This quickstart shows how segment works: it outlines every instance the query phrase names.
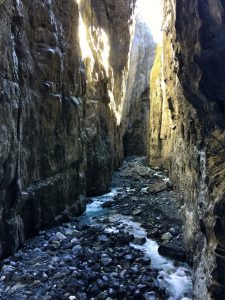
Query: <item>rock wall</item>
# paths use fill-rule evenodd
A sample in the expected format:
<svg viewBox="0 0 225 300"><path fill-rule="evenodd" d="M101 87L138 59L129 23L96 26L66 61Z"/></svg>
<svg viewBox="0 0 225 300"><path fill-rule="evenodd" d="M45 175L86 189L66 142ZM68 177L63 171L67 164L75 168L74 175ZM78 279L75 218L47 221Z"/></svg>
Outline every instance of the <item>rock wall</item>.
<svg viewBox="0 0 225 300"><path fill-rule="evenodd" d="M225 278L224 274L225 258L225 216L224 212L225 186L224 180L225 170L224 150L225 138L224 106L225 102L225 87L224 83L225 71L225 66L222 62L225 56L225 36L224 1L169 0L164 2L164 21L163 25L164 39L162 50L158 49L158 53L151 76L151 94L149 152L149 160L152 165L168 167L175 186L180 195L180 202L186 224L184 229L185 237L185 245L194 266L194 299L225 299Z"/></svg>
<svg viewBox="0 0 225 300"><path fill-rule="evenodd" d="M85 124L87 140L87 190L90 195L104 193L110 183L112 172L119 164L123 157L123 150L121 128L121 120L125 97L125 90L128 73L128 66L131 37L133 33L133 17L135 2L134 0L125 1L103 0L90 0L86 1L80 0L79 3L81 19L81 46L82 54L87 72L87 92L85 96Z"/></svg>
<svg viewBox="0 0 225 300"><path fill-rule="evenodd" d="M118 1L116 5L111 1L85 1L84 11L79 13L78 4L73 0L62 1L46 0L7 0L0 3L0 141L0 257L12 253L23 243L26 238L36 233L39 229L62 221L70 215L82 213L85 205L86 180L89 192L94 192L93 185L99 193L104 191L109 181L112 170L118 163L122 153L120 141L120 111L123 104L123 88L126 77L133 8L133 1ZM92 55L83 63L82 34L87 34L88 30L90 39L88 40ZM82 25L81 14L87 25ZM124 54L119 57L115 49ZM104 64L113 66L107 69ZM109 36L110 43L105 42ZM105 169L107 173L104 178Z"/></svg>
<svg viewBox="0 0 225 300"><path fill-rule="evenodd" d="M149 90L150 70L154 61L155 49L156 46L148 26L142 22L138 14L136 17L134 37L133 39L130 57L130 62L129 73L126 90L125 105L123 112L123 116L124 138L123 136L124 152L125 155L146 155L147 151L147 137L149 113L149 97L150 99Z"/></svg>

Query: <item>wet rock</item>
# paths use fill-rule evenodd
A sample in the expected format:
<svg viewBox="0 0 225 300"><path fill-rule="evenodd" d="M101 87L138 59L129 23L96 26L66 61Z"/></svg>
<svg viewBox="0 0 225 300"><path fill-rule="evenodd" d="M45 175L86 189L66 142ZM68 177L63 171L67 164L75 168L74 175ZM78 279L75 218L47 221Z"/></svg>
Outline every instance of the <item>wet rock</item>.
<svg viewBox="0 0 225 300"><path fill-rule="evenodd" d="M177 236L179 233L179 229L177 228L172 228L168 231L174 236Z"/></svg>
<svg viewBox="0 0 225 300"><path fill-rule="evenodd" d="M160 236L160 232L158 228L156 228L152 230L148 233L148 237L151 238L158 238Z"/></svg>
<svg viewBox="0 0 225 300"><path fill-rule="evenodd" d="M82 237L82 233L80 231L76 230L73 231L73 236L78 239Z"/></svg>
<svg viewBox="0 0 225 300"><path fill-rule="evenodd" d="M2 271L6 273L11 273L15 272L15 267L7 265L3 265L2 267Z"/></svg>
<svg viewBox="0 0 225 300"><path fill-rule="evenodd" d="M108 242L109 240L109 238L105 235L101 235L98 237L98 241L103 242Z"/></svg>
<svg viewBox="0 0 225 300"><path fill-rule="evenodd" d="M148 300L157 300L157 294L154 292L149 292L151 293L146 293L145 295L145 299Z"/></svg>
<svg viewBox="0 0 225 300"><path fill-rule="evenodd" d="M77 231L75 232L74 230L74 232L75 237L79 237L77 236L82 235L81 232L90 228L91 227L87 224L85 223L81 223L81 222L77 224L76 227Z"/></svg>
<svg viewBox="0 0 225 300"><path fill-rule="evenodd" d="M141 209L136 209L138 210L134 210L131 214L134 216L138 216L142 214L143 210Z"/></svg>
<svg viewBox="0 0 225 300"><path fill-rule="evenodd" d="M133 240L133 244L140 245L144 245L146 242L146 237L137 237Z"/></svg>
<svg viewBox="0 0 225 300"><path fill-rule="evenodd" d="M89 285L88 292L88 293L92 295L92 296L96 296L100 294L101 291L100 290L97 285L91 285L90 287Z"/></svg>
<svg viewBox="0 0 225 300"><path fill-rule="evenodd" d="M103 208L109 208L113 206L114 202L115 201L106 201L108 202L104 202L102 205Z"/></svg>
<svg viewBox="0 0 225 300"><path fill-rule="evenodd" d="M68 236L72 236L73 234L73 230L70 229L66 229L65 231L65 235Z"/></svg>
<svg viewBox="0 0 225 300"><path fill-rule="evenodd" d="M54 250L58 250L56 249L60 248L61 244L59 241L55 240L53 240L51 244L51 245L50 249Z"/></svg>
<svg viewBox="0 0 225 300"><path fill-rule="evenodd" d="M124 259L130 262L134 261L134 256L132 254L128 254L124 256Z"/></svg>
<svg viewBox="0 0 225 300"><path fill-rule="evenodd" d="M87 294L83 292L78 292L77 295L76 299L80 300L84 300L88 299L87 296Z"/></svg>
<svg viewBox="0 0 225 300"><path fill-rule="evenodd" d="M17 282L21 282L19 283L26 282L27 276L24 274L22 274L14 273L11 278L12 281Z"/></svg>
<svg viewBox="0 0 225 300"><path fill-rule="evenodd" d="M97 300L106 300L108 296L106 292L102 292L97 296Z"/></svg>
<svg viewBox="0 0 225 300"><path fill-rule="evenodd" d="M72 248L72 252L74 256L78 256L82 254L82 247L79 245L77 245Z"/></svg>
<svg viewBox="0 0 225 300"><path fill-rule="evenodd" d="M170 241L172 238L173 237L171 233L169 232L167 232L161 236L161 240L162 240L166 242Z"/></svg>
<svg viewBox="0 0 225 300"><path fill-rule="evenodd" d="M76 243L69 242L71 243L67 242L69 243L63 243L62 246L63 249L71 249L74 245Z"/></svg>
<svg viewBox="0 0 225 300"><path fill-rule="evenodd" d="M57 232L55 238L56 236L56 240L57 239L60 241L62 241L66 239L66 236L61 233L62 232Z"/></svg>
<svg viewBox="0 0 225 300"><path fill-rule="evenodd" d="M179 260L180 261L184 261L186 257L184 249L173 244L169 244L171 243L167 244L161 244L158 249L159 254L162 255L175 259Z"/></svg>
<svg viewBox="0 0 225 300"><path fill-rule="evenodd" d="M103 254L101 258L101 262L104 266L108 266L111 265L113 260L107 255L105 254Z"/></svg>

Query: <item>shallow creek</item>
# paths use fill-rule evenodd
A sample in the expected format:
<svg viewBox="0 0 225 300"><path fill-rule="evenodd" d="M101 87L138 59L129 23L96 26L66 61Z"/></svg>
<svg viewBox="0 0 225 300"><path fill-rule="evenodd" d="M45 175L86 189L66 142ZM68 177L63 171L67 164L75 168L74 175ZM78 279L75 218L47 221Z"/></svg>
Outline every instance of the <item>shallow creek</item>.
<svg viewBox="0 0 225 300"><path fill-rule="evenodd" d="M88 224L102 224L102 221L106 220L105 229L106 232L118 232L122 229L134 235L134 237L145 237L147 242L143 245L136 245L131 243L132 246L143 251L147 257L151 258L151 267L159 271L158 281L163 285L164 285L169 295L169 300L189 300L192 293L192 272L190 267L185 263L176 263L175 261L159 255L158 250L159 245L154 240L147 238L146 230L141 225L141 224L132 220L132 216L125 216L109 208L103 208L102 204L113 199L113 197L117 195L117 189L112 189L111 192L101 196L92 198L92 202L87 205L86 211L82 217L82 221ZM150 294L146 295L146 299L152 300L156 299L155 296ZM109 222L107 223L107 218Z"/></svg>
<svg viewBox="0 0 225 300"><path fill-rule="evenodd" d="M158 248L166 242L164 237L169 238L169 242L174 244L176 249L182 249L182 222L174 192L167 182L166 172L162 171L151 170L146 164L144 158L130 158L124 162L120 169L114 174L111 192L101 196L91 198L84 214L80 217L70 218L67 222L53 228L39 232L35 237L27 241L24 246L12 256L0 262L0 300L7 300L145 300L188 300L192 298L192 273L190 267L185 263L170 259L159 255ZM164 189L154 193L148 189L153 184Z"/></svg>

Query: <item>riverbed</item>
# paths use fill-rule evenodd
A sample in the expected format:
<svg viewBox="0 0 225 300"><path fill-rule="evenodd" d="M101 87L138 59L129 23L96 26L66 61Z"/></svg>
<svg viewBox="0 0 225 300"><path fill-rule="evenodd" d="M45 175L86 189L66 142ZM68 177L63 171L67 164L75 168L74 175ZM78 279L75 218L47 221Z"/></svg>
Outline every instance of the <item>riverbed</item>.
<svg viewBox="0 0 225 300"><path fill-rule="evenodd" d="M182 219L179 213L175 196L165 170L153 170L146 165L144 158L128 158L115 174L109 192L104 195L90 198L85 212L81 217L72 219L58 227L40 232L38 236L26 242L25 246L11 257L1 262L0 281L0 299L22 300L27 299L56 299L83 300L87 299L100 300L124 299L151 300L163 299L176 300L187 300L192 298L192 270L184 260L160 255L158 250L161 245L174 245L175 249L182 249Z"/></svg>

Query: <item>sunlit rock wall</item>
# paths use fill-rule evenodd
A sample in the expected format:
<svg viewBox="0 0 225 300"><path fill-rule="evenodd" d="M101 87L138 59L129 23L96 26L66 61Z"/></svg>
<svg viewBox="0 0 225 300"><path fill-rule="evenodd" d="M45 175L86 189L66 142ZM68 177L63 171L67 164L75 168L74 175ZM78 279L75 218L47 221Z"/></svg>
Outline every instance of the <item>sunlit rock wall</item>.
<svg viewBox="0 0 225 300"><path fill-rule="evenodd" d="M154 60L155 48L156 46L148 26L141 20L139 15L136 15L135 29L130 56L130 62L129 73L126 90L125 105L123 112L123 119L124 135L123 139L124 147L124 155L146 155L147 151L147 135L148 129L149 107L149 87L150 71Z"/></svg>
<svg viewBox="0 0 225 300"><path fill-rule="evenodd" d="M185 245L194 265L194 291L195 299L225 299L224 287L225 283L224 269L225 263L225 212L224 208L225 190L224 176L225 172L225 123L224 119L225 87L225 64L222 63L225 57L225 45L224 2L216 0L217 1L172 0L174 1L164 1L164 42L162 51L159 50L151 78L151 92L149 155L150 164L154 165L168 167L175 186L180 195L181 208L186 222L184 229L185 237Z"/></svg>
<svg viewBox="0 0 225 300"><path fill-rule="evenodd" d="M87 92L85 98L85 122L87 141L87 189L89 194L99 194L105 191L110 182L113 170L118 166L123 156L123 150L121 130L121 118L124 104L125 90L128 73L128 65L131 37L133 33L133 14L135 1L131 0L126 1L102 0L90 0L86 1L80 0L79 2L81 23L80 38L81 36L81 48L87 74Z"/></svg>
<svg viewBox="0 0 225 300"><path fill-rule="evenodd" d="M14 252L28 236L37 233L39 229L62 221L72 214L78 214L83 211L87 176L88 192L104 192L113 169L121 157L120 119L124 94L132 23L133 1L116 1L87 1L81 13L84 23L82 24L77 2L73 0L62 1L46 0L41 1L37 0L8 0L0 2L0 149L0 257ZM89 47L84 49L82 43L88 42Z"/></svg>

